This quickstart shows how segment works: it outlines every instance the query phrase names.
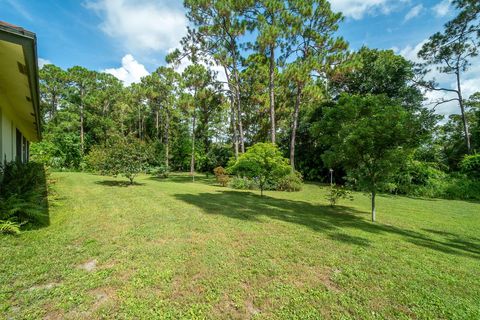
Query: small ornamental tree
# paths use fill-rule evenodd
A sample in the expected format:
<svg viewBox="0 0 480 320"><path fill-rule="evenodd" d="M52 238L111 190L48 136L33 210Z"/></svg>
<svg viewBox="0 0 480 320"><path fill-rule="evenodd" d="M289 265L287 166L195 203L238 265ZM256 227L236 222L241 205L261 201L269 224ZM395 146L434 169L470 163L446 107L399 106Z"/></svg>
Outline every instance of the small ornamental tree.
<svg viewBox="0 0 480 320"><path fill-rule="evenodd" d="M229 177L227 172L226 169L220 166L218 167L216 167L213 171L217 181L220 185L224 187L228 184L229 180Z"/></svg>
<svg viewBox="0 0 480 320"><path fill-rule="evenodd" d="M151 153L145 142L139 140L131 137L126 138L118 138L108 144L107 148L108 148L103 167L104 172L114 176L121 175L125 176L130 182L132 185L136 176L146 168Z"/></svg>
<svg viewBox="0 0 480 320"><path fill-rule="evenodd" d="M383 95L342 95L335 107L327 109L321 125L328 133L320 138L329 146L329 151L323 155L324 160L331 165L343 166L349 178L362 189L367 191L371 194L372 214L372 221L375 221L375 197L378 191L383 186L392 180L393 175L398 171L415 148L422 142L424 135L418 116L404 108L395 101Z"/></svg>
<svg viewBox="0 0 480 320"><path fill-rule="evenodd" d="M248 149L246 153L242 154L234 164L229 168L229 172L256 180L260 188L261 194L263 197L263 191L268 180L269 181L276 180L286 176L291 172L291 170L288 159L284 158L281 153L275 145L270 143L258 143Z"/></svg>

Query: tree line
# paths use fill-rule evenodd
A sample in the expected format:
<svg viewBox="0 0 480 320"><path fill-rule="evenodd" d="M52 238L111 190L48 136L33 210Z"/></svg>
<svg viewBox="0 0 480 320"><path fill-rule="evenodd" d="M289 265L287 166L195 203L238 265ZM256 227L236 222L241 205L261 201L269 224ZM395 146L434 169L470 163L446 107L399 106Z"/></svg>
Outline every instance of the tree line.
<svg viewBox="0 0 480 320"><path fill-rule="evenodd" d="M467 99L462 93L462 76L478 52L480 33L479 15L480 5L476 0L455 0L457 16L427 40L419 54L422 63L414 63L391 51L363 47L356 51L350 50L347 41L337 34L343 15L333 12L327 0L185 0L184 5L191 25L179 48L166 57L167 66L161 66L139 82L126 87L114 76L76 66L66 70L48 64L40 70L44 140L32 147L33 156L57 168L83 169L88 166L85 160L89 153L107 147L112 140L126 137L144 143L149 149L148 165L177 171L208 172L238 158L254 144L268 142L276 146L288 159L292 171L298 171L308 180L327 181L332 168L336 183L352 183L356 188L368 190L374 199L376 192L413 193L434 193L432 184L439 180L450 180L452 174L464 183L461 188L473 188L469 180L474 174L466 173L462 161L480 149L480 92ZM425 101L425 93L430 90L446 92L454 95L435 102L435 106L454 101L459 106L459 115L452 115L444 122ZM443 87L427 76L433 68L452 77L455 88ZM177 67L186 61L189 65L180 73ZM225 82L214 70L221 68Z"/></svg>

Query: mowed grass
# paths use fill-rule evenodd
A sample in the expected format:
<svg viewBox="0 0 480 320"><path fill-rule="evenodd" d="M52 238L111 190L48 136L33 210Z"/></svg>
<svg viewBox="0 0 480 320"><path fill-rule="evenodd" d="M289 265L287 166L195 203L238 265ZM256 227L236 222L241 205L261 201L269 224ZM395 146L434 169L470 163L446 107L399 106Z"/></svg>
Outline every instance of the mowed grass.
<svg viewBox="0 0 480 320"><path fill-rule="evenodd" d="M378 223L369 223L369 198L358 192L353 202L345 201L332 209L325 199L327 187L307 183L303 191L295 193L269 192L262 198L255 192L244 192L216 186L212 179L201 177L193 184L186 175L176 175L164 180L141 176L136 186L126 186L121 180L82 173L53 173L58 200L50 208L50 226L26 232L17 237L0 236L0 318L25 319L94 319L98 318L133 319L385 319L480 319L480 204L459 201L427 200L385 196L378 197Z"/></svg>

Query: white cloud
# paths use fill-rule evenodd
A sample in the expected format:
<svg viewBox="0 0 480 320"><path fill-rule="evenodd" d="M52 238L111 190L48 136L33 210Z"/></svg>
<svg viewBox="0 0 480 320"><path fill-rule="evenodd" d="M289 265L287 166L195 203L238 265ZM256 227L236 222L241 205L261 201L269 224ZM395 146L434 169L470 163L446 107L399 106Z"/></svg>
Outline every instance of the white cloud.
<svg viewBox="0 0 480 320"><path fill-rule="evenodd" d="M405 15L404 22L408 21L420 15L422 12L424 8L422 4L420 4L411 8L407 14Z"/></svg>
<svg viewBox="0 0 480 320"><path fill-rule="evenodd" d="M140 81L142 77L146 76L150 73L146 69L144 65L140 64L131 54L126 54L122 59L122 66L118 68L111 68L103 70L103 72L108 73L113 75L120 80L127 86L133 83L136 83Z"/></svg>
<svg viewBox="0 0 480 320"><path fill-rule="evenodd" d="M362 19L366 14L373 15L380 13L383 14L388 14L396 9L401 6L409 2L411 0L331 0L331 5L334 11L341 12L347 17L352 18L356 20Z"/></svg>
<svg viewBox="0 0 480 320"><path fill-rule="evenodd" d="M414 46L408 45L402 49L394 48L395 51L407 59L413 62L420 62L420 60L417 55L418 53L422 47L427 41L426 39Z"/></svg>
<svg viewBox="0 0 480 320"><path fill-rule="evenodd" d="M39 69L43 68L44 65L48 64L52 64L52 62L50 60L41 58L39 56L38 61L38 65Z"/></svg>
<svg viewBox="0 0 480 320"><path fill-rule="evenodd" d="M186 27L187 23L183 7L180 2L164 0L143 0L139 1L131 0L92 0L85 3L86 8L93 10L104 20L100 26L101 30L109 36L118 40L128 52L138 55L165 51L172 47L177 46L180 40L186 32Z"/></svg>
<svg viewBox="0 0 480 320"><path fill-rule="evenodd" d="M451 7L451 0L443 0L433 7L433 10L436 16L438 17L442 17L446 16L449 12Z"/></svg>

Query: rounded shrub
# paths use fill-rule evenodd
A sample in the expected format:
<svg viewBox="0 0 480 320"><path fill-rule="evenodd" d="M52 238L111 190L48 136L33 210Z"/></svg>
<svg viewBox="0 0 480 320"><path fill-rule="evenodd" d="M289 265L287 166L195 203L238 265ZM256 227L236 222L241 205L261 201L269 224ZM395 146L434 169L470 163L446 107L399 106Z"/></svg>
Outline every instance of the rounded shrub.
<svg viewBox="0 0 480 320"><path fill-rule="evenodd" d="M275 189L279 191L286 191L290 192L299 191L302 189L303 183L303 179L301 173L297 171L293 172L292 172L287 175L282 177L277 181Z"/></svg>

